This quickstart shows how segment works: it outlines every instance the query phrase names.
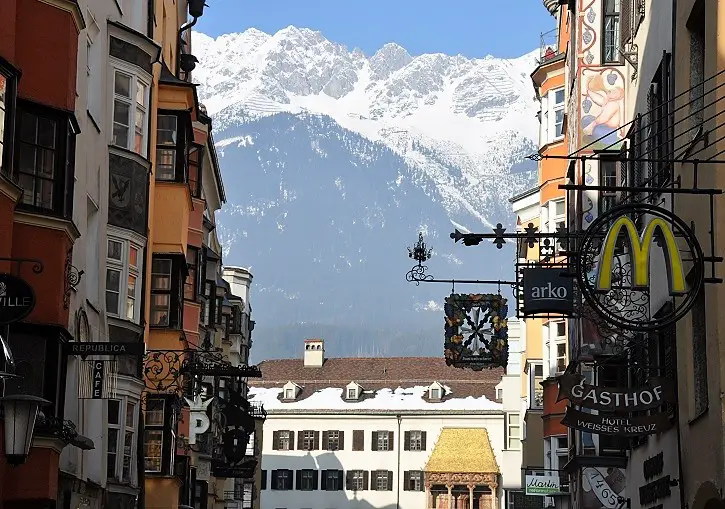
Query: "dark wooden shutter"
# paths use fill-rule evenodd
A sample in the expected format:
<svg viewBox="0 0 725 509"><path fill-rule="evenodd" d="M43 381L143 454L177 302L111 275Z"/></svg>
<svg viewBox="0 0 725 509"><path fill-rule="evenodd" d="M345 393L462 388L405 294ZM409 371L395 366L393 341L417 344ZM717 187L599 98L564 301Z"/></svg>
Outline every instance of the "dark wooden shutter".
<svg viewBox="0 0 725 509"><path fill-rule="evenodd" d="M297 490L301 490L302 488L302 470L298 470L295 472L296 476L295 489Z"/></svg>
<svg viewBox="0 0 725 509"><path fill-rule="evenodd" d="M273 450L279 450L280 432L278 431L273 431Z"/></svg>
<svg viewBox="0 0 725 509"><path fill-rule="evenodd" d="M344 450L344 431L339 431L339 444L338 449L340 450Z"/></svg>
<svg viewBox="0 0 725 509"><path fill-rule="evenodd" d="M295 448L295 436L294 432L291 431L287 431L289 439L289 450L294 450Z"/></svg>
<svg viewBox="0 0 725 509"><path fill-rule="evenodd" d="M363 471L363 490L368 490L369 488L369 472L367 471Z"/></svg>
<svg viewBox="0 0 725 509"><path fill-rule="evenodd" d="M425 475L424 471L418 471L419 475L420 482L419 483L419 487L418 491L425 491L425 486L424 481Z"/></svg>
<svg viewBox="0 0 725 509"><path fill-rule="evenodd" d="M353 446L352 451L364 451L364 430L353 430Z"/></svg>
<svg viewBox="0 0 725 509"><path fill-rule="evenodd" d="M277 490L278 488L278 483L279 471L277 470L272 470L271 473L271 484L270 488L273 490Z"/></svg>
<svg viewBox="0 0 725 509"><path fill-rule="evenodd" d="M377 470L371 470L370 473L370 490L373 491L377 491Z"/></svg>
<svg viewBox="0 0 725 509"><path fill-rule="evenodd" d="M388 433L388 451L393 451L394 449L394 432L390 431Z"/></svg>
<svg viewBox="0 0 725 509"><path fill-rule="evenodd" d="M427 433L426 431L422 431L421 434L421 450L425 451L427 446L426 443Z"/></svg>
<svg viewBox="0 0 725 509"><path fill-rule="evenodd" d="M371 450L373 451L377 451L378 449L378 444L377 440L378 436L378 432L373 431L371 434Z"/></svg>
<svg viewBox="0 0 725 509"><path fill-rule="evenodd" d="M261 471L261 484L260 489L262 490L266 490L267 482L267 470L265 469Z"/></svg>
<svg viewBox="0 0 725 509"><path fill-rule="evenodd" d="M319 450L320 448L320 432L318 431L314 431L313 434L313 445L312 449L315 450Z"/></svg>
<svg viewBox="0 0 725 509"><path fill-rule="evenodd" d="M388 471L386 472L387 476L387 491L392 491L393 489L393 473L392 471Z"/></svg>
<svg viewBox="0 0 725 509"><path fill-rule="evenodd" d="M327 431L323 431L322 434L322 450L329 450L329 432Z"/></svg>
<svg viewBox="0 0 725 509"><path fill-rule="evenodd" d="M410 471L404 471L404 483L403 490L405 491L409 491L410 481Z"/></svg>
<svg viewBox="0 0 725 509"><path fill-rule="evenodd" d="M321 473L321 490L323 490L323 491L327 489L327 480L328 470L322 470Z"/></svg>
<svg viewBox="0 0 725 509"><path fill-rule="evenodd" d="M620 28L621 32L620 37L621 45L624 46L632 37L632 7L633 0L622 0L620 6Z"/></svg>
<svg viewBox="0 0 725 509"><path fill-rule="evenodd" d="M404 450L406 451L410 450L411 431L405 431L404 434Z"/></svg>
<svg viewBox="0 0 725 509"><path fill-rule="evenodd" d="M343 470L337 470L337 490L339 491L343 490Z"/></svg>
<svg viewBox="0 0 725 509"><path fill-rule="evenodd" d="M303 450L303 442L304 432L302 431L298 431L297 434L297 450Z"/></svg>
<svg viewBox="0 0 725 509"><path fill-rule="evenodd" d="M346 476L345 486L346 490L352 490L353 471L347 471Z"/></svg>
<svg viewBox="0 0 725 509"><path fill-rule="evenodd" d="M313 472L313 490L318 490L319 488L319 476L320 472L316 470L314 471Z"/></svg>

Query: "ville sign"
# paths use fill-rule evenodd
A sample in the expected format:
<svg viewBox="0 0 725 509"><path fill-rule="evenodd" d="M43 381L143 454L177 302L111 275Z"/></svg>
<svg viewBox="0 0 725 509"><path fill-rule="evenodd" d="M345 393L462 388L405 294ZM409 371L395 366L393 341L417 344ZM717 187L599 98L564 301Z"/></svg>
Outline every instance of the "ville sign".
<svg viewBox="0 0 725 509"><path fill-rule="evenodd" d="M553 313L565 315L570 315L573 311L573 278L568 276L563 268L527 268L522 270L523 290L523 314L528 315L539 313Z"/></svg>
<svg viewBox="0 0 725 509"><path fill-rule="evenodd" d="M36 301L34 292L31 286L23 280L17 277L7 273L0 273L0 324L10 324L21 320L27 316L34 308Z"/></svg>

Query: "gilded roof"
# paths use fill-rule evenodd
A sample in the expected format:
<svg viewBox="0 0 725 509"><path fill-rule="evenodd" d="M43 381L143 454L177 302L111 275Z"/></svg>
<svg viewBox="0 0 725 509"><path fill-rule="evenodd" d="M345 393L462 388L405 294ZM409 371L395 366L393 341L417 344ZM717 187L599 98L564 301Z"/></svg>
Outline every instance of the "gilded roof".
<svg viewBox="0 0 725 509"><path fill-rule="evenodd" d="M499 467L495 458L486 428L443 428L425 468L425 472L456 473L500 473Z"/></svg>

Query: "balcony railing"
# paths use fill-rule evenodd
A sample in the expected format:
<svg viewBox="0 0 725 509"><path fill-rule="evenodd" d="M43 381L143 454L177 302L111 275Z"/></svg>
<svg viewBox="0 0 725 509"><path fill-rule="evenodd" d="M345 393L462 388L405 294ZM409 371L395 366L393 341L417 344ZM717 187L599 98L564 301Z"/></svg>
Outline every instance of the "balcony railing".
<svg viewBox="0 0 725 509"><path fill-rule="evenodd" d="M266 410L263 407L261 403L251 403L249 412L253 418L258 419L265 420L267 416Z"/></svg>
<svg viewBox="0 0 725 509"><path fill-rule="evenodd" d="M556 57L560 54L558 36L558 29L557 28L541 34L540 39L540 61L542 64Z"/></svg>

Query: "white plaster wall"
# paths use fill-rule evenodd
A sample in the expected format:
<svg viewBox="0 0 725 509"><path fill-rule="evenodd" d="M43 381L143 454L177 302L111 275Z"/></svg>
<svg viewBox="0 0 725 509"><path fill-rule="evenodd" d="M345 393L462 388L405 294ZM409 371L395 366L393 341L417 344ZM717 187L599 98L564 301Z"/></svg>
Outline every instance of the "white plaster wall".
<svg viewBox="0 0 725 509"><path fill-rule="evenodd" d="M631 509L638 509L662 504L662 509L681 509L679 486L671 487L671 496L644 506L640 504L639 493L639 488L662 477L669 475L671 479L679 479L679 462L678 453L677 430L674 428L662 434L649 436L646 443L631 451L630 459L627 469L627 479L626 494L631 500ZM643 469L644 462L660 453L663 453L664 468L662 474L648 480L644 480Z"/></svg>
<svg viewBox="0 0 725 509"><path fill-rule="evenodd" d="M496 412L485 415L454 415L446 414L419 415L401 414L400 427L396 414L385 415L337 414L333 415L293 414L289 415L269 414L264 426L262 461L262 469L267 470L267 487L261 493L261 507L268 509L292 509L395 508L400 496L400 509L420 509L426 506L425 492L411 492L403 490L403 471L423 470L432 452L441 429L445 427L466 427L487 429L496 459L503 474L498 495L502 495L502 487L520 487L520 455L504 453L504 413ZM393 470L393 491L362 491L356 493L344 490L333 492L324 491L270 490L272 470L280 469L298 470L307 468L321 470L329 469L354 470ZM321 431L328 430L344 430L345 440L344 451L273 451L273 432L279 430L291 430L296 432L304 429ZM427 431L426 451L403 451L404 432L411 430ZM372 431L392 431L394 435L394 451L370 451ZM353 430L365 430L365 451L352 451Z"/></svg>

